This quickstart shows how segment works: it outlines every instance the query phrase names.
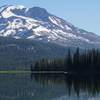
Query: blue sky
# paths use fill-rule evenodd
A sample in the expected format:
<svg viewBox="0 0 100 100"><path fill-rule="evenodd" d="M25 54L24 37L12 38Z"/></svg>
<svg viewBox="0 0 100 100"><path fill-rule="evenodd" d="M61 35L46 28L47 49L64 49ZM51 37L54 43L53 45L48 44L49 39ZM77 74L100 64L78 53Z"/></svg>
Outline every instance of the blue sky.
<svg viewBox="0 0 100 100"><path fill-rule="evenodd" d="M12 5L10 4L17 5L23 5L30 8L30 7L37 6L45 8L51 13L58 16L59 17L63 18L67 21L70 22L76 26L82 28L100 35L100 0L0 0L0 6L7 5Z"/></svg>

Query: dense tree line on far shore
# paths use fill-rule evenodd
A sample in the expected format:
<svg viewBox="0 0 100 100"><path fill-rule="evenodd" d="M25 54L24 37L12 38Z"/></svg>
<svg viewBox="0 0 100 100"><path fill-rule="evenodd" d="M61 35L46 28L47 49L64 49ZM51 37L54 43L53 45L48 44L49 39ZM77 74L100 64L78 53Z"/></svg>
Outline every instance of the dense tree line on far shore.
<svg viewBox="0 0 100 100"><path fill-rule="evenodd" d="M97 50L93 49L89 50L85 50L85 52L84 53L80 53L80 49L78 48L77 48L75 53L74 54L72 53L71 52L69 48L67 55L64 59L55 59L53 60L43 59L35 63L34 67L35 68L31 70L40 71L60 71L71 72L75 72L82 73L80 72L91 73L99 73L100 71L100 52Z"/></svg>
<svg viewBox="0 0 100 100"><path fill-rule="evenodd" d="M8 37L0 37L0 70L30 70L30 66L31 64L35 64L36 61L42 58L46 58L51 59L57 57L64 57L66 53L67 48L65 47L60 46L55 44L42 42L42 41L31 40L23 39L16 39Z"/></svg>

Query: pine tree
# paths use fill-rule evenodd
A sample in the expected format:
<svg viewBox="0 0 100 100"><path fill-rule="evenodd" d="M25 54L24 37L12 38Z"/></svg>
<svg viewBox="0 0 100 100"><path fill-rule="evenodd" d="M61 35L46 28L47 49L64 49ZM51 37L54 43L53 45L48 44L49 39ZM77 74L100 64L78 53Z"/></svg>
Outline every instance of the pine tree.
<svg viewBox="0 0 100 100"><path fill-rule="evenodd" d="M66 62L67 64L66 63L67 67L66 65L66 71L68 71L72 70L72 61L71 52L69 48L68 50L68 54Z"/></svg>

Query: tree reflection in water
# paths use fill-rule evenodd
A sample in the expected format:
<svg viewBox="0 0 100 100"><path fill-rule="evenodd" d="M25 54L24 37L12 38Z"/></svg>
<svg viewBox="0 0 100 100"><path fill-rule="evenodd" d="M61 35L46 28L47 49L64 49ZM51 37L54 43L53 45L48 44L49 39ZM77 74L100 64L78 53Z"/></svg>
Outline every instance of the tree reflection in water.
<svg viewBox="0 0 100 100"><path fill-rule="evenodd" d="M65 93L69 93L66 95L70 96L72 93L76 93L78 97L79 97L81 93L84 93L88 95L95 96L100 93L100 77L98 76L90 76L92 77L88 76L90 77L80 76L76 75L78 76L73 75L75 76L70 75L58 74L33 74L32 73L31 78L34 77L36 81L43 85L53 84L60 85L66 85L66 90L67 92Z"/></svg>

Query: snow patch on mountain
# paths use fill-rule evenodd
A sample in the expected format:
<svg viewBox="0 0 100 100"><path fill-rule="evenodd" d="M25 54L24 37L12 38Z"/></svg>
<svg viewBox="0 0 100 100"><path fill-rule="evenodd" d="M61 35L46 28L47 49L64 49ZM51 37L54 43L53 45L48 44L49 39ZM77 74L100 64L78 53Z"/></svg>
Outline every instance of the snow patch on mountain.
<svg viewBox="0 0 100 100"><path fill-rule="evenodd" d="M22 38L31 39L40 40L42 41L56 43L65 46L72 46L89 47L100 47L100 36L98 36L95 34L84 30L76 27L70 23L58 17L47 12L44 8L36 7L31 8L27 8L23 6L10 5L9 7L8 5L6 6L0 7L0 36L12 37L17 39Z"/></svg>
<svg viewBox="0 0 100 100"><path fill-rule="evenodd" d="M16 14L12 13L12 10L17 9L22 9L26 7L23 6L7 6L9 7L4 7L0 9L0 12L2 12L2 17L4 18L8 18L12 16L16 16L14 15Z"/></svg>

